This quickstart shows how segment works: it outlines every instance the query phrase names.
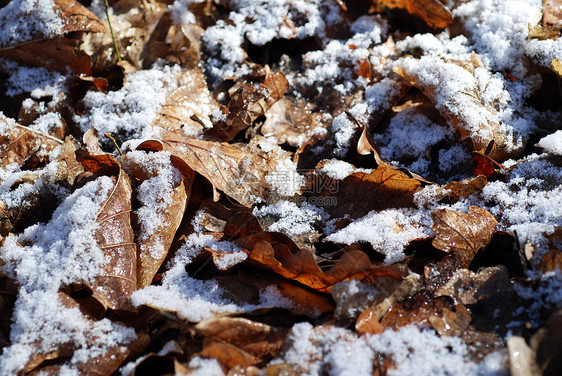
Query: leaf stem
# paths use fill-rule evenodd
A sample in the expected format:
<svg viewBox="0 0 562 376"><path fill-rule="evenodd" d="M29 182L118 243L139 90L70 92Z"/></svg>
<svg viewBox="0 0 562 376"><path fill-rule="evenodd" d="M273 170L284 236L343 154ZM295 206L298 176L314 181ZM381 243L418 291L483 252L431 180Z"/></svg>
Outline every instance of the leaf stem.
<svg viewBox="0 0 562 376"><path fill-rule="evenodd" d="M118 62L122 62L121 56L115 37L110 19L109 14L109 7L108 0L104 0L105 6L105 12L106 14L109 27L113 42L114 47L117 55Z"/></svg>
<svg viewBox="0 0 562 376"><path fill-rule="evenodd" d="M123 157L123 155L122 151L119 146L115 139L114 139L110 133L104 133L105 136L111 140L117 149L121 157Z"/></svg>

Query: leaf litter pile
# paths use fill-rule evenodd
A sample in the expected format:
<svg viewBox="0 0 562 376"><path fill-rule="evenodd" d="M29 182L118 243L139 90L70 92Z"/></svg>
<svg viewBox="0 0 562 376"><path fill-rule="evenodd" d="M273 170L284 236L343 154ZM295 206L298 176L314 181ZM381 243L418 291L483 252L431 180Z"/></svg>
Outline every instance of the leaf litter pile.
<svg viewBox="0 0 562 376"><path fill-rule="evenodd" d="M562 100L562 2L553 0L176 0L83 0L13 0L0 2L0 375L176 375L555 375L562 371Z"/></svg>

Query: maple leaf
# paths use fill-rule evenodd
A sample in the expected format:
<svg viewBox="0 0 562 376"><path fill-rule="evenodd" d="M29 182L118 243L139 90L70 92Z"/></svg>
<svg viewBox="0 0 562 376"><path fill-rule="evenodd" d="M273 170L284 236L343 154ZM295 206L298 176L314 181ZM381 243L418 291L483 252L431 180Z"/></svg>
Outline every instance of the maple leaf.
<svg viewBox="0 0 562 376"><path fill-rule="evenodd" d="M448 209L439 209L435 210L430 214L433 221L432 230L435 232L436 236L432 243L434 247L446 252L453 252L465 268L468 268L472 260L479 250L485 247L491 240L494 233L497 222L493 215L486 210L472 205L468 210L468 214Z"/></svg>

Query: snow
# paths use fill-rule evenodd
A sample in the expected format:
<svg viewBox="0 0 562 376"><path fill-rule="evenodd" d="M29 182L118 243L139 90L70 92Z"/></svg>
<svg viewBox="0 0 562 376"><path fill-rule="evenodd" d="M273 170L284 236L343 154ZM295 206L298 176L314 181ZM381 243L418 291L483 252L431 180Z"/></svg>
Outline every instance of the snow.
<svg viewBox="0 0 562 376"><path fill-rule="evenodd" d="M309 204L305 203L299 207L296 203L285 200L281 200L274 204L258 207L253 210L252 214L258 218L275 218L274 222L267 228L267 231L278 232L282 232L290 236L295 236L309 234L315 232L314 227L314 223L320 220L325 215L322 209Z"/></svg>
<svg viewBox="0 0 562 376"><path fill-rule="evenodd" d="M49 96L55 97L60 93L65 91L67 77L57 72L51 72L42 66L37 68L21 66L9 60L0 59L0 64L5 69L10 71L11 73L7 81L6 95L13 96L28 92L32 98L38 99Z"/></svg>
<svg viewBox="0 0 562 376"><path fill-rule="evenodd" d="M431 330L414 326L405 326L396 331L388 330L379 335L367 335L359 338L352 332L346 329L333 327L314 327L308 323L300 323L293 326L287 340L288 348L279 358L272 360L271 364L285 362L290 364L300 373L310 375L318 375L322 374L360 376L373 374L377 355L390 355L396 368L387 370L390 376L429 375L475 375L490 374L495 371L503 369L503 357L497 353L492 353L480 365L470 361L467 346L457 337L440 337Z"/></svg>
<svg viewBox="0 0 562 376"><path fill-rule="evenodd" d="M55 10L55 2L52 0L12 0L0 10L0 48L9 47L35 39L42 38L49 38L62 34L62 30L65 25L64 21L58 16Z"/></svg>
<svg viewBox="0 0 562 376"><path fill-rule="evenodd" d="M179 185L181 178L181 172L173 166L170 160L171 153L163 151L152 153L141 151L133 151L126 154L128 163L133 163L138 166L142 166L144 171L149 177L140 184L135 190L136 197L140 203L140 208L136 211L140 228L138 234L138 239L141 245L141 250L149 245L144 243L152 236L157 235L164 230L171 224L166 221L166 212L169 207L176 204L174 200L174 188ZM148 250L154 259L160 259L162 254L165 254L166 250L162 238L156 238L160 240L151 245L154 247Z"/></svg>
<svg viewBox="0 0 562 376"><path fill-rule="evenodd" d="M559 130L554 133L542 138L537 144L546 151L550 153L558 155L562 155L562 130Z"/></svg>
<svg viewBox="0 0 562 376"><path fill-rule="evenodd" d="M328 236L327 240L337 243L344 244L351 244L357 242L369 242L375 250L385 255L385 263L392 263L402 261L405 257L403 251L405 247L410 241L428 237L432 233L428 229L417 225L421 220L418 213L409 209L390 209L379 212L371 212L364 217L357 220L340 230Z"/></svg>
<svg viewBox="0 0 562 376"><path fill-rule="evenodd" d="M340 160L334 159L330 159L332 160L325 161L324 164L320 170L320 172L324 173L331 178L338 180L342 180L348 176L354 173L356 170L355 166L347 162Z"/></svg>
<svg viewBox="0 0 562 376"><path fill-rule="evenodd" d="M84 97L85 115L75 115L75 120L84 132L91 128L98 130L99 134L110 133L124 134L131 138L149 138L157 135L158 130L150 126L161 107L165 103L167 94L178 88L176 77L180 72L180 67L176 65L171 67L167 66L163 67L156 66L150 69L140 70L127 75L123 87L119 90L106 93L90 91Z"/></svg>

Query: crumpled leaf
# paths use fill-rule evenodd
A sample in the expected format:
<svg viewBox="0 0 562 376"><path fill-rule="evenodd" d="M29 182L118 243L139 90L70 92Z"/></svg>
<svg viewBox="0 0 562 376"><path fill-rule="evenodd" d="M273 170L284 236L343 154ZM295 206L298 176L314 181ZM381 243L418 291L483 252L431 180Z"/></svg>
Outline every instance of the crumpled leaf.
<svg viewBox="0 0 562 376"><path fill-rule="evenodd" d="M315 106L302 98L283 97L269 108L265 114L266 119L260 129L261 134L269 138L274 138L277 144L286 144L296 147L300 147L315 131L326 126L323 121L324 114L320 112L313 112Z"/></svg>
<svg viewBox="0 0 562 376"><path fill-rule="evenodd" d="M562 2L559 0L543 0L543 25L558 26L562 26Z"/></svg>
<svg viewBox="0 0 562 376"><path fill-rule="evenodd" d="M426 24L432 28L447 28L451 23L453 18L451 12L438 0L372 0L374 9L380 12L386 7L393 9L396 8L404 9L411 14L420 17Z"/></svg>
<svg viewBox="0 0 562 376"><path fill-rule="evenodd" d="M145 141L136 148L142 150L163 150L170 151L176 159L203 176L213 184L215 201L219 199L217 189L245 206L250 206L258 200L266 197L266 184L265 176L268 171L266 155L248 149L242 146L210 141L206 141L179 136L160 141L156 140Z"/></svg>
<svg viewBox="0 0 562 376"><path fill-rule="evenodd" d="M152 126L162 128L169 131L180 130L185 134L196 136L205 130L213 127L213 122L210 114L222 111L218 103L214 100L207 87L204 74L198 69L191 69L189 70L182 70L177 76L178 88L169 94L164 105L160 109L155 119L152 123Z"/></svg>
<svg viewBox="0 0 562 376"><path fill-rule="evenodd" d="M440 250L447 252L453 252L462 265L467 268L478 251L490 243L498 222L491 213L482 208L471 206L468 210L468 214L448 209L438 209L431 212L431 217L433 221L432 229L436 235L435 239L432 242L433 246Z"/></svg>
<svg viewBox="0 0 562 376"><path fill-rule="evenodd" d="M47 154L56 147L63 143L63 141L51 136L20 125L0 113L0 128L2 128L0 135L0 168L5 169L8 164L16 163L22 167L32 156L36 156L39 152L46 159Z"/></svg>
<svg viewBox="0 0 562 376"><path fill-rule="evenodd" d="M288 89L288 82L283 73L279 72L274 72L267 66L257 70L254 74L242 81L237 81L235 85L229 90L230 100L227 110L227 120L226 124L219 124L205 134L209 136L224 141L231 141L238 133L252 125L257 118L266 114L270 107L281 98Z"/></svg>
<svg viewBox="0 0 562 376"><path fill-rule="evenodd" d="M123 169L119 168L117 176L112 176L115 186L102 206L96 220L99 226L94 235L98 244L103 251L107 262L104 272L95 278L94 282L89 286L93 292L92 296L102 304L106 309L134 311L129 299L131 294L137 289L137 251L130 219L132 190L130 179Z"/></svg>
<svg viewBox="0 0 562 376"><path fill-rule="evenodd" d="M421 185L420 180L410 177L402 171L396 170L384 163L379 165L372 173L357 172L348 176L342 181L330 181L330 177L315 180L321 186L313 189L321 192L319 196L327 198L332 197L336 199L336 205L327 207L326 211L333 217L341 217L347 214L354 218L362 217L372 210L378 211L390 208L405 207L414 207L413 196L416 191L420 189Z"/></svg>
<svg viewBox="0 0 562 376"><path fill-rule="evenodd" d="M285 235L278 233L262 233L233 241L236 245L246 250L250 261L254 264L264 267L284 277L298 282L304 285L321 292L330 292L333 285L344 280L355 279L373 281L379 276L384 275L399 279L404 276L403 271L397 266L377 266L372 264L368 256L363 252L351 246L345 247L342 255L329 270L323 272L318 265L312 252L304 249L300 249Z"/></svg>

